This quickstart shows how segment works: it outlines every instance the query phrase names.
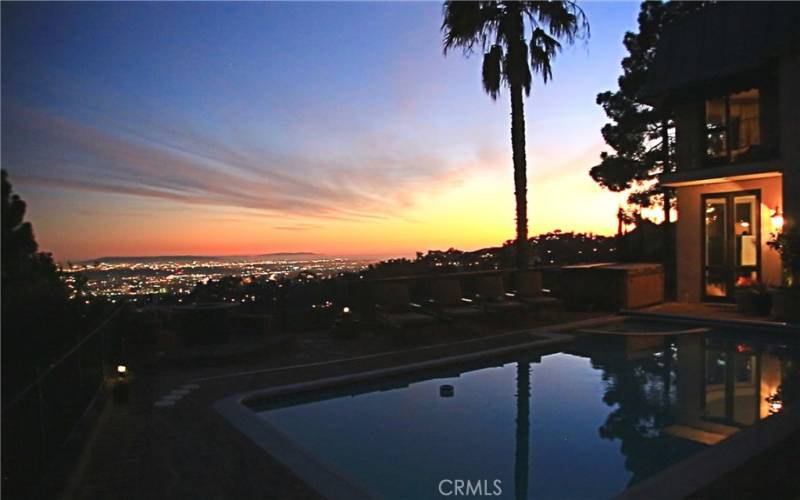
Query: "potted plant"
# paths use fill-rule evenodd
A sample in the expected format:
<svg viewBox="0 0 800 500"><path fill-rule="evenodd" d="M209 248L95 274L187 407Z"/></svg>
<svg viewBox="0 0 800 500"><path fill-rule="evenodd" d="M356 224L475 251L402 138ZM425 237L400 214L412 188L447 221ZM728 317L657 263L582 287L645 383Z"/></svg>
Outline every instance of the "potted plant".
<svg viewBox="0 0 800 500"><path fill-rule="evenodd" d="M773 239L766 243L780 254L783 265L783 285L773 291L772 304L772 316L778 320L794 322L800 321L800 230L794 226L791 230L772 235Z"/></svg>
<svg viewBox="0 0 800 500"><path fill-rule="evenodd" d="M745 285L737 286L734 293L737 307L740 312L747 314L761 316L766 316L770 314L772 303L772 296L767 286L760 282L755 282Z"/></svg>

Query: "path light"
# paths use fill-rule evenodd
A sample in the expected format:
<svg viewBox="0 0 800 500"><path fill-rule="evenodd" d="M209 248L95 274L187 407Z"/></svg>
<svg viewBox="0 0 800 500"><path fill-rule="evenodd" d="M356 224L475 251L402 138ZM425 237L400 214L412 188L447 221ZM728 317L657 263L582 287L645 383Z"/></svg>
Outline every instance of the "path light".
<svg viewBox="0 0 800 500"><path fill-rule="evenodd" d="M359 330L359 323L358 319L354 317L349 306L344 306L341 311L341 314L333 321L333 333L345 337L352 337L357 335Z"/></svg>
<svg viewBox="0 0 800 500"><path fill-rule="evenodd" d="M771 222L773 229L777 231L781 231L783 227L784 223L784 219L782 214L777 206L776 206L771 215Z"/></svg>
<svg viewBox="0 0 800 500"><path fill-rule="evenodd" d="M112 382L113 386L112 389L113 399L116 404L126 404L129 399L130 394L131 380L128 376L127 365L120 364L116 366L117 379Z"/></svg>

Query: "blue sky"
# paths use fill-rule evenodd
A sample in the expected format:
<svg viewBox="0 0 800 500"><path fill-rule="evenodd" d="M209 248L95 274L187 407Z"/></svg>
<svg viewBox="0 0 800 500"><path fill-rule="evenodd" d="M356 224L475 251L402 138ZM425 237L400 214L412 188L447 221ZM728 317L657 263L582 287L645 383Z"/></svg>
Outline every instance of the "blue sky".
<svg viewBox="0 0 800 500"><path fill-rule="evenodd" d="M494 102L481 91L479 55L441 54L441 3L364 3L2 3L2 166L9 171L16 188L27 200L40 243L63 258L90 257L99 253L162 253L192 251L247 252L295 250L346 251L345 239L356 253L406 253L426 247L492 245L509 236L511 179L508 94ZM614 87L624 52L621 41L625 31L635 29L638 3L583 2L591 27L591 39L566 48L555 61L553 82L544 87L538 80L526 105L532 229L608 230L614 226L613 213L620 198L594 187L587 173L603 146L599 130L605 120L594 100L597 93ZM437 220L438 207L476 197L498 213L481 223L495 226L470 233L442 234L450 213ZM557 189L574 190L579 210L537 205L536 198L550 200ZM407 233L407 238L385 238L387 230ZM471 184L488 186L484 197Z"/></svg>

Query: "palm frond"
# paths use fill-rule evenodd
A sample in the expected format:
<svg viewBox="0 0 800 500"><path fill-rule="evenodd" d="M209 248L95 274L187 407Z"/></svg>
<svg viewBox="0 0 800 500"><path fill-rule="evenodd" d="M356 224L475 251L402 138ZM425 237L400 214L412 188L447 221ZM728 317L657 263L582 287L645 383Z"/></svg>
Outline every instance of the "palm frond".
<svg viewBox="0 0 800 500"><path fill-rule="evenodd" d="M546 27L552 36L565 40L571 44L578 38L587 38L591 35L588 21L582 8L575 1L565 0L563 1L530 1L524 2L524 10L532 24L538 27Z"/></svg>
<svg viewBox="0 0 800 500"><path fill-rule="evenodd" d="M520 59L522 62L522 72L521 76L523 88L527 97L530 95L532 81L532 77L531 68L527 65L528 57L528 48L524 41L525 40L520 40L520 43L522 55Z"/></svg>
<svg viewBox="0 0 800 500"><path fill-rule="evenodd" d="M532 31L530 46L530 61L533 71L541 74L545 83L552 78L552 69L551 62L561 47L560 43L554 38L549 35L541 28L536 28Z"/></svg>
<svg viewBox="0 0 800 500"><path fill-rule="evenodd" d="M441 28L443 35L443 48L446 55L450 49L458 48L468 55L478 46L484 51L483 70L483 85L486 92L495 100L502 85L518 81L529 95L533 73L540 73L545 83L552 79L552 61L561 47L561 42L574 43L575 39L589 37L589 24L583 11L574 0L530 1L501 0L497 1L470 1L446 0L443 7L444 18ZM531 39L526 43L524 23L530 25Z"/></svg>
<svg viewBox="0 0 800 500"><path fill-rule="evenodd" d="M471 53L476 45L486 48L487 42L497 31L497 23L501 13L496 1L485 2L471 2L451 0L446 0L443 6L443 21L441 29L444 34L443 47L445 53L454 48L460 48L467 54Z"/></svg>
<svg viewBox="0 0 800 500"><path fill-rule="evenodd" d="M502 46L495 44L490 49L484 56L482 71L482 79L484 89L488 95L495 101L499 95L501 84L501 80L503 72L501 65L504 56Z"/></svg>

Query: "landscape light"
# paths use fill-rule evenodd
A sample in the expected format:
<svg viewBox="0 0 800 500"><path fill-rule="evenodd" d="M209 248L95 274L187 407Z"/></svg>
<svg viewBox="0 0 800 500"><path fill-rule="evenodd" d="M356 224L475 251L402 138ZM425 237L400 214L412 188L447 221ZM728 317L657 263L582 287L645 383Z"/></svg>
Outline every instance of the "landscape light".
<svg viewBox="0 0 800 500"><path fill-rule="evenodd" d="M779 210L777 206L772 212L771 219L772 228L779 232L783 227L784 223L784 219L782 214Z"/></svg>

